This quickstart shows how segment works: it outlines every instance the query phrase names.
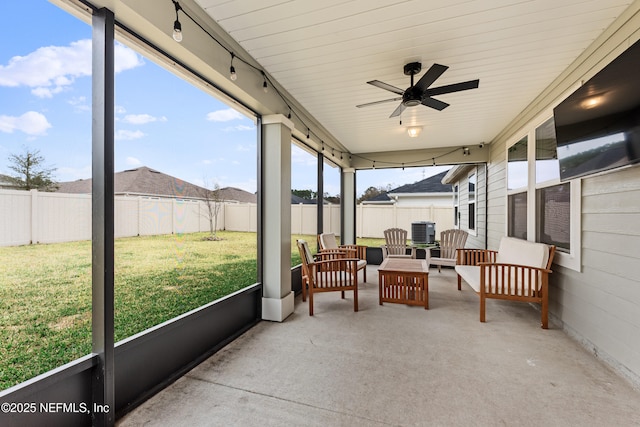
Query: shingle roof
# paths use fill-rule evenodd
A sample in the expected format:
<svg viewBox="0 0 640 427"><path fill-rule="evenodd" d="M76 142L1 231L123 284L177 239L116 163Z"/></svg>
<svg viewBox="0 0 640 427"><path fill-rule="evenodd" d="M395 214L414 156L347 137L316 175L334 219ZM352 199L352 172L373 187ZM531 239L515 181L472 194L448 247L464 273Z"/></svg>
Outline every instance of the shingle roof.
<svg viewBox="0 0 640 427"><path fill-rule="evenodd" d="M412 184L406 184L397 188L393 189L388 192L389 194L400 193L450 193L453 191L451 185L442 184L442 180L448 171L445 171L438 174Z"/></svg>
<svg viewBox="0 0 640 427"><path fill-rule="evenodd" d="M384 192L377 195L376 196L366 200L366 202L390 202L391 200L387 192Z"/></svg>
<svg viewBox="0 0 640 427"><path fill-rule="evenodd" d="M225 187L219 189L220 195L221 200L237 201L243 203L257 203L257 195L238 188L232 187Z"/></svg>
<svg viewBox="0 0 640 427"><path fill-rule="evenodd" d="M182 197L193 198L201 198L208 190L203 187L198 186L150 168L144 167L117 172L114 176L114 192L118 195L128 194L178 198ZM75 181L59 183L58 193L89 194L92 190L92 179L83 179ZM231 200L248 203L255 203L257 199L256 195L234 187L220 188L221 200Z"/></svg>
<svg viewBox="0 0 640 427"><path fill-rule="evenodd" d="M294 194L291 194L291 203L294 204L316 204L316 202L308 199L305 199Z"/></svg>
<svg viewBox="0 0 640 427"><path fill-rule="evenodd" d="M16 186L12 180L11 181L11 177L6 175L0 174L0 188L3 188L12 189Z"/></svg>

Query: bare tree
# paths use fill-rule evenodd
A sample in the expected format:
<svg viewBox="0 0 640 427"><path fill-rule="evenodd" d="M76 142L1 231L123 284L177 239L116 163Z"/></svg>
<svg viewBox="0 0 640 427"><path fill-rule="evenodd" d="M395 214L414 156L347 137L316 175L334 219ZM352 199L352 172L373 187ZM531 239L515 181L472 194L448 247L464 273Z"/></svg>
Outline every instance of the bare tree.
<svg viewBox="0 0 640 427"><path fill-rule="evenodd" d="M219 184L215 183L212 190L208 188L207 179L204 180L205 186L200 193L206 207L205 215L209 222L210 235L207 240L221 240L217 235L217 222L223 200L222 199Z"/></svg>
<svg viewBox="0 0 640 427"><path fill-rule="evenodd" d="M24 153L19 155L11 154L8 159L10 163L9 168L14 171L17 175L11 176L10 179L19 189L30 190L35 189L43 191L54 191L58 188L57 184L53 181L52 176L56 168L48 168L44 166L44 157L40 154L39 150L31 150L25 146Z"/></svg>
<svg viewBox="0 0 640 427"><path fill-rule="evenodd" d="M358 203L372 199L376 197L389 191L390 189L390 184L389 186L388 184L386 188L381 186L377 187L372 186L366 189L362 196L355 201Z"/></svg>

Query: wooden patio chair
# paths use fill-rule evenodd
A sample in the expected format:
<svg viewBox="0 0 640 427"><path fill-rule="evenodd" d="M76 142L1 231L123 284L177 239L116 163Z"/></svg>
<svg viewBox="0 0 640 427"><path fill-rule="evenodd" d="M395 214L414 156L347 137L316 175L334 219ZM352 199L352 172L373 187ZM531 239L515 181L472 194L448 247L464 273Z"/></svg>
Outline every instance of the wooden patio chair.
<svg viewBox="0 0 640 427"><path fill-rule="evenodd" d="M390 229L384 230L385 241L385 245L381 246L382 249L383 259L388 257L395 258L407 258L416 259L416 251L415 247L406 245L407 237L407 230L396 228L392 228ZM407 255L406 250L409 246L411 253Z"/></svg>
<svg viewBox="0 0 640 427"><path fill-rule="evenodd" d="M358 259L354 258L346 258L344 254L338 251L334 251L324 254L319 254L319 258L315 260L312 257L306 241L302 240L297 240L297 244L303 264L302 272L303 276L303 301L306 290L308 291L309 301L309 315L313 316L314 312L313 308L314 294L322 292L341 292L341 298L345 298L344 292L348 290L352 290L354 294L354 311L358 312L358 291L357 287L358 283L357 265Z"/></svg>
<svg viewBox="0 0 640 427"><path fill-rule="evenodd" d="M333 233L323 233L318 235L318 244L321 252L340 250L347 252L347 258L357 258L358 260L357 270L363 270L363 278L366 283L366 268L367 264L366 257L366 246L362 245L338 245L335 234Z"/></svg>
<svg viewBox="0 0 640 427"><path fill-rule="evenodd" d="M468 232L457 229L449 229L441 232L440 249L440 257L431 257L430 264L438 265L438 271L441 272L441 265L455 267L457 258L457 249L461 249L465 247L466 241L468 237Z"/></svg>

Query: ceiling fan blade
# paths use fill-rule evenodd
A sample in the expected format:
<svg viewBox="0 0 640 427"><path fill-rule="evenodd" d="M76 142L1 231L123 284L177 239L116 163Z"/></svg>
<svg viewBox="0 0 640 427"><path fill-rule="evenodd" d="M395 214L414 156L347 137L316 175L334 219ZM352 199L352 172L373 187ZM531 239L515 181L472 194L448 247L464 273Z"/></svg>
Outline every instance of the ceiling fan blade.
<svg viewBox="0 0 640 427"><path fill-rule="evenodd" d="M362 104L356 105L356 107L360 108L375 105L385 103L393 101L397 101L402 100L402 97L397 97L395 98L378 101Z"/></svg>
<svg viewBox="0 0 640 427"><path fill-rule="evenodd" d="M441 111L450 105L450 104L441 101L430 97L427 97L422 100L422 104L429 107L433 108L439 111Z"/></svg>
<svg viewBox="0 0 640 427"><path fill-rule="evenodd" d="M461 91L478 88L479 84L479 79L474 80L433 88L427 89L424 94L426 96L432 96Z"/></svg>
<svg viewBox="0 0 640 427"><path fill-rule="evenodd" d="M413 86L421 91L424 91L440 77L449 67L439 64L434 64L427 71L419 80L419 81Z"/></svg>
<svg viewBox="0 0 640 427"><path fill-rule="evenodd" d="M371 80L373 81L368 81L367 83L382 89L395 93L399 95L403 95L404 91L404 90L378 80Z"/></svg>
<svg viewBox="0 0 640 427"><path fill-rule="evenodd" d="M389 117L390 118L398 116L405 110L406 106L402 103L399 104L399 105Z"/></svg>

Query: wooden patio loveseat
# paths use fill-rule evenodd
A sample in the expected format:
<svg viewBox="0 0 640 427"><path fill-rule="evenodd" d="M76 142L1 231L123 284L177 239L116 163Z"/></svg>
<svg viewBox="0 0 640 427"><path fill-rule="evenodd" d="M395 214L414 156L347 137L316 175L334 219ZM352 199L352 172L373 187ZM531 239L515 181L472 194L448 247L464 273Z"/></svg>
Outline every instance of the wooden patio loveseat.
<svg viewBox="0 0 640 427"><path fill-rule="evenodd" d="M509 237L502 237L498 251L478 249L458 249L455 269L458 275L458 289L461 289L462 278L480 295L480 321L485 323L485 314L486 298L541 304L541 324L544 329L548 329L548 279L555 252L555 246L531 242Z"/></svg>

